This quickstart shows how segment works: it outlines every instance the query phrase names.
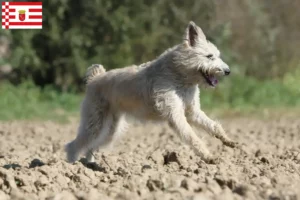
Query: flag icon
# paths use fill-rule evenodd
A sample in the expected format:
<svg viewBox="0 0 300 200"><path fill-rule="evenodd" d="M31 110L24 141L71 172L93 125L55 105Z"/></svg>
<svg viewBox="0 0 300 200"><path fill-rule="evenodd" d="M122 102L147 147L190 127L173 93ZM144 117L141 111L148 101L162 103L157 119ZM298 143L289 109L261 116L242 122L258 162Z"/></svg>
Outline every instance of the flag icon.
<svg viewBox="0 0 300 200"><path fill-rule="evenodd" d="M2 2L2 29L42 29L42 2Z"/></svg>

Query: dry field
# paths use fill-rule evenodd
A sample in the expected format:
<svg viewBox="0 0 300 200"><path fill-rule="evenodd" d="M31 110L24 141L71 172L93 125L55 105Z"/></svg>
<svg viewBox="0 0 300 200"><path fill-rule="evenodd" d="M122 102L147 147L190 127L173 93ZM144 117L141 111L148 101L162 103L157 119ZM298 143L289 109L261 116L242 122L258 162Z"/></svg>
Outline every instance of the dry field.
<svg viewBox="0 0 300 200"><path fill-rule="evenodd" d="M206 140L212 153L220 157L221 161L218 165L207 164L203 162L186 146L182 144L177 136L165 125L153 124L134 125L122 139L117 141L112 148L96 153L96 163L86 163L84 159L71 165L65 161L64 144L76 135L77 121L63 125L50 122L0 122L0 200L11 199L52 199L56 200L71 199L89 200L108 199L155 199L159 200L170 199L220 199L224 200L237 199L286 199L293 200L300 199L300 119L296 117L281 117L277 119L233 118L221 121L228 134L242 145L242 149L231 149L222 145L219 141L199 130L199 134Z"/></svg>

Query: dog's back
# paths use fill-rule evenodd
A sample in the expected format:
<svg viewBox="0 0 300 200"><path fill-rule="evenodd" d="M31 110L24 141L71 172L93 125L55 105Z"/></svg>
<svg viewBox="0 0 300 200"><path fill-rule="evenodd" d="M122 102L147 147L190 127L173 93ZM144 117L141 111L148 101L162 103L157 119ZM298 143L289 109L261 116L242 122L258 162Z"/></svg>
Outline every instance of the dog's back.
<svg viewBox="0 0 300 200"><path fill-rule="evenodd" d="M134 65L127 67L123 68L115 69L105 72L105 74L99 73L98 76L94 76L89 79L90 80L87 85L86 94L86 98L97 104L98 100L96 99L104 99L109 102L110 108L118 112L126 112L134 116L139 118L148 116L153 115L153 110L151 95L152 84L153 82L152 77L147 76L148 72L149 73L146 65L138 66Z"/></svg>

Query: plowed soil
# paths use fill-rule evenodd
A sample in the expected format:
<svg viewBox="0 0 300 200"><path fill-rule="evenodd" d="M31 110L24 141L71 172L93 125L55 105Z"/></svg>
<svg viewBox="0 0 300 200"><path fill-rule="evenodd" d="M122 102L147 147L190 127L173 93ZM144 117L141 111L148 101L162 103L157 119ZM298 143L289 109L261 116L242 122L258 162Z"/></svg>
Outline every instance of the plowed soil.
<svg viewBox="0 0 300 200"><path fill-rule="evenodd" d="M66 163L65 158L64 145L75 137L78 122L74 121L64 125L51 122L19 122L0 122L0 200L11 199L52 199L56 200L71 199L89 200L108 199L155 199L159 200L170 199L220 199L224 200L237 199L286 199L293 200L300 199L300 119L295 117L281 117L277 119L234 118L222 120L221 121L229 136L241 144L242 149L232 149L224 146L216 139L199 130L199 135L206 141L211 152L221 158L220 164L206 164L192 152L188 146L184 145L176 135L166 125L154 124L135 124L110 148L94 153L97 158L95 163L86 163L84 159L72 164Z"/></svg>

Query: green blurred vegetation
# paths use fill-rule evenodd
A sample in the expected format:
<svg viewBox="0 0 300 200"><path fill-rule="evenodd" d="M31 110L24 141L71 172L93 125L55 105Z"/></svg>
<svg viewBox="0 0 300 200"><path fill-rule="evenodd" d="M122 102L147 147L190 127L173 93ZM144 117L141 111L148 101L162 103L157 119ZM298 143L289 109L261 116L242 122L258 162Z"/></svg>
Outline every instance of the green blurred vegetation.
<svg viewBox="0 0 300 200"><path fill-rule="evenodd" d="M250 76L234 76L228 79L222 81L222 82L215 91L205 91L201 90L202 93L201 98L201 103L209 109L219 109L228 110L232 109L238 112L249 111L253 111L265 108L274 109L278 109L286 107L291 107L300 106L300 93L299 89L300 79L297 77L300 77L300 70L298 70L296 74L291 74L287 73L282 79L276 79L258 80Z"/></svg>
<svg viewBox="0 0 300 200"><path fill-rule="evenodd" d="M48 86L42 89L38 87L31 82L24 82L18 85L17 87L8 82L0 84L0 120L28 119L48 119L57 121L62 122L66 122L70 116L78 113L80 103L82 96L71 92L63 93L59 92L52 87Z"/></svg>
<svg viewBox="0 0 300 200"><path fill-rule="evenodd" d="M254 0L250 1L230 0L197 0L193 1L165 0L142 1L138 0L94 0L88 1L52 0L43 2L43 30L0 30L0 119L54 118L78 111L80 100L84 91L83 76L87 67L94 63L101 63L108 69L134 64L139 64L153 59L166 49L181 42L182 35L187 24L191 20L195 21L204 31L210 40L216 44L221 50L223 59L230 65L232 72L231 77L221 81L216 90L201 90L201 101L204 109L235 110L239 111L263 108L295 107L300 105L300 48L300 2L292 0ZM1 75L1 68L4 64L12 67L12 72Z"/></svg>

